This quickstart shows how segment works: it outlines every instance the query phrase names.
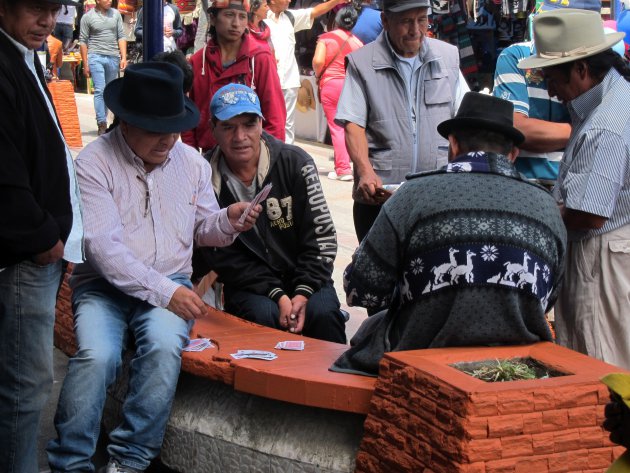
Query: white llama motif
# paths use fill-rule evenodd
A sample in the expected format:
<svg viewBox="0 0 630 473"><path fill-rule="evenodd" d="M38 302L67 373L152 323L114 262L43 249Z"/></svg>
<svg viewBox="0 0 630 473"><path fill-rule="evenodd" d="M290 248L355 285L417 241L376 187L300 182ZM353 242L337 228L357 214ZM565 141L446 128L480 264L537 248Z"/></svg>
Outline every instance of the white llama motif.
<svg viewBox="0 0 630 473"><path fill-rule="evenodd" d="M528 260L532 259L525 251L522 265L515 263L508 262L504 263L506 270L505 274L502 279L505 281L513 282L513 275L519 275L524 272L528 272Z"/></svg>
<svg viewBox="0 0 630 473"><path fill-rule="evenodd" d="M515 286L518 288L522 288L526 284L532 284L532 293L535 294L537 293L537 273L540 268L538 264L539 263L535 263L534 270L533 274L528 272L523 272L519 274L519 279Z"/></svg>
<svg viewBox="0 0 630 473"><path fill-rule="evenodd" d="M463 275L465 278L466 282L471 283L474 281L472 257L477 255L469 249L466 254L466 264L457 266L450 271L451 280L451 284L457 283L459 278Z"/></svg>
<svg viewBox="0 0 630 473"><path fill-rule="evenodd" d="M472 168L471 164L467 162L462 162L464 163L453 163L448 165L448 171L453 172L471 172Z"/></svg>
<svg viewBox="0 0 630 473"><path fill-rule="evenodd" d="M449 252L449 256L450 262L442 264L436 267L433 267L431 271L433 272L434 276L434 285L440 284L444 282L443 280L444 276L450 272L450 270L457 266L457 262L455 258L455 253L459 253L459 250L450 247Z"/></svg>
<svg viewBox="0 0 630 473"><path fill-rule="evenodd" d="M407 272L403 272L403 284L400 291L404 302L406 299L409 303L413 300L413 296L410 290L409 281L408 283L407 276Z"/></svg>
<svg viewBox="0 0 630 473"><path fill-rule="evenodd" d="M487 280L488 283L498 283L501 278L501 273L499 273L494 276L488 279Z"/></svg>

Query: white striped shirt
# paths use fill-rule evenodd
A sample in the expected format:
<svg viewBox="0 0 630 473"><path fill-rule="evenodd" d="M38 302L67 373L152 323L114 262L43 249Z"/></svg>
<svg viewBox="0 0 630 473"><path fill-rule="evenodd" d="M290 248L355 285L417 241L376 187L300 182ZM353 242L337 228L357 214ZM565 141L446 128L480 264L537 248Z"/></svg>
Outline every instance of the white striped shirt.
<svg viewBox="0 0 630 473"><path fill-rule="evenodd" d="M606 233L630 223L630 108L627 101L630 96L630 84L613 67L607 74L602 82L569 103L569 109L572 120L572 133L561 164L558 182L553 192L557 199L563 201L567 208L606 217L607 221L601 229L594 229L585 233L569 232L570 239L576 240Z"/></svg>
<svg viewBox="0 0 630 473"><path fill-rule="evenodd" d="M212 188L210 165L192 148L178 141L163 164L147 173L142 162L127 145L118 126L114 131L104 135L84 148L76 160L77 174L83 202L87 262L76 267L71 282L72 288L101 276L122 292L160 307L166 307L179 285L169 279L169 275L179 274L190 276L192 272L191 261L193 246L225 246L232 243L237 233L229 222L226 209L220 210Z"/></svg>

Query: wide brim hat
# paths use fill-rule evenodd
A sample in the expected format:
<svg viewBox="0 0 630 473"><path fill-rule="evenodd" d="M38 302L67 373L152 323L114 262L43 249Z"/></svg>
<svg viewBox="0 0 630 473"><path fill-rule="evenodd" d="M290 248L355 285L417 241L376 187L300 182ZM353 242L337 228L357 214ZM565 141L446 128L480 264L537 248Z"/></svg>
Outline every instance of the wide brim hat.
<svg viewBox="0 0 630 473"><path fill-rule="evenodd" d="M453 130L464 129L484 129L502 134L510 138L515 145L520 145L525 139L524 135L517 129L513 125L513 118L514 108L511 102L489 95L473 92L466 92L455 117L451 119L441 122L437 127L438 133L446 139Z"/></svg>
<svg viewBox="0 0 630 473"><path fill-rule="evenodd" d="M195 104L183 94L183 73L180 68L169 63L157 62L145 62L131 65L125 69L124 76L109 83L104 90L104 100L107 107L121 120L141 129L157 133L176 133L194 128L199 124L199 111Z"/></svg>
<svg viewBox="0 0 630 473"><path fill-rule="evenodd" d="M533 21L533 29L536 54L522 60L518 64L519 69L543 68L566 63L589 57L611 48L624 37L624 33L615 33L605 34L601 17L597 12L585 10L564 8L542 13L536 16Z"/></svg>
<svg viewBox="0 0 630 473"><path fill-rule="evenodd" d="M315 110L316 108L315 94L311 82L307 79L302 79L300 87L298 90L296 107L300 112L305 113L310 109Z"/></svg>

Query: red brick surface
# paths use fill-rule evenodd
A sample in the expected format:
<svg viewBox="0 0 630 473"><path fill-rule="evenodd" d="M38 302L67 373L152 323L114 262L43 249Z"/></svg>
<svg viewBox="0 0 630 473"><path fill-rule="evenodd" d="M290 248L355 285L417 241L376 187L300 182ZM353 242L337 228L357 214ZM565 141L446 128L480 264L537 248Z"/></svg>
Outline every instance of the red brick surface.
<svg viewBox="0 0 630 473"><path fill-rule="evenodd" d="M51 94L53 101L67 145L71 147L79 148L83 146L77 108L74 93L74 88L72 82L65 80L56 80L48 83L48 88Z"/></svg>
<svg viewBox="0 0 630 473"><path fill-rule="evenodd" d="M604 375L621 369L552 344L540 343L531 346L424 350L387 354L381 365L381 375L377 381L368 416L364 426L364 435L357 460L356 471L368 473L404 471L411 472L539 473L584 471L603 472L624 449L615 450L607 439L607 434L601 426L604 405L608 400L608 392L598 380ZM454 362L529 356L569 375L550 379L501 383L483 383L448 366Z"/></svg>

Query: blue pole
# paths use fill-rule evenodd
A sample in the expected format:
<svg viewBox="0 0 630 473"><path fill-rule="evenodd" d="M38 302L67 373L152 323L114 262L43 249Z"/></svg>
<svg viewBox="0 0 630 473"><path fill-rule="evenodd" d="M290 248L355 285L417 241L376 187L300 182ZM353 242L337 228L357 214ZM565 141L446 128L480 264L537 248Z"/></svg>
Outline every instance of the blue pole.
<svg viewBox="0 0 630 473"><path fill-rule="evenodd" d="M148 61L156 54L163 51L163 0L145 0L143 8L143 60Z"/></svg>

